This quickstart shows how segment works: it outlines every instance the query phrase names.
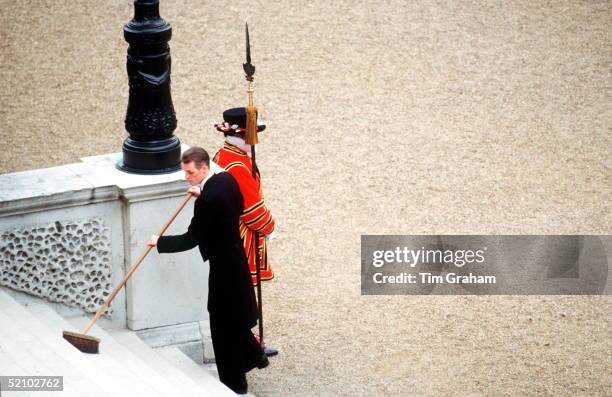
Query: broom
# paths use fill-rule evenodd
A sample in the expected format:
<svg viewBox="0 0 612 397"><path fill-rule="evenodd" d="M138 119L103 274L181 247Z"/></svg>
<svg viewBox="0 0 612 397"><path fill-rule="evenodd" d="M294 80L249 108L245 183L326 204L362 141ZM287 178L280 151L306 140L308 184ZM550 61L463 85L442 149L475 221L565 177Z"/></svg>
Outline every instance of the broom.
<svg viewBox="0 0 612 397"><path fill-rule="evenodd" d="M152 249L153 247L149 246L136 262L118 285L114 289L104 303L89 322L82 333L67 331L63 331L63 338L83 353L90 353L95 354L99 353L99 346L101 339L87 334L96 321L100 318L113 300ZM174 212L158 234L162 236L165 231L188 202L192 195L190 192L181 204Z"/></svg>

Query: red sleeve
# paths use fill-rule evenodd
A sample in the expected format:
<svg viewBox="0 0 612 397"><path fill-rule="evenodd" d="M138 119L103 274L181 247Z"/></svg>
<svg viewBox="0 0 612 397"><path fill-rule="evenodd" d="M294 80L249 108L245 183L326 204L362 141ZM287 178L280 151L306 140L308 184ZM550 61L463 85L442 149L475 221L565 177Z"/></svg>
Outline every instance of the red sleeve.
<svg viewBox="0 0 612 397"><path fill-rule="evenodd" d="M236 165L227 170L237 180L243 198L244 208L241 219L248 228L263 234L270 234L274 229L275 223L271 213L265 204L265 202L260 192L258 181L254 180L247 167L243 165Z"/></svg>

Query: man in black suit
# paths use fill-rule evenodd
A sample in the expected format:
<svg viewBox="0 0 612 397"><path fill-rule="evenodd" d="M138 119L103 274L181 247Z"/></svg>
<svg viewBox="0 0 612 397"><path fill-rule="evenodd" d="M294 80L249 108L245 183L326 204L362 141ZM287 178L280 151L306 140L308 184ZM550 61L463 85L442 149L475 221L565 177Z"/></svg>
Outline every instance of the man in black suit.
<svg viewBox="0 0 612 397"><path fill-rule="evenodd" d="M185 178L191 185L188 192L197 197L194 207L194 215L185 234L173 236L152 236L148 245L157 247L159 253L167 253L185 251L198 246L203 260L210 260L208 306L212 340L218 372L221 381L239 395L248 392L245 373L256 367L263 368L268 365L268 359L251 331L257 321L257 308L248 265L239 232L239 218L243 210L243 201L237 183L229 173L223 172L215 173L210 170L209 154L203 148L193 147L183 153L181 166L185 173Z"/></svg>

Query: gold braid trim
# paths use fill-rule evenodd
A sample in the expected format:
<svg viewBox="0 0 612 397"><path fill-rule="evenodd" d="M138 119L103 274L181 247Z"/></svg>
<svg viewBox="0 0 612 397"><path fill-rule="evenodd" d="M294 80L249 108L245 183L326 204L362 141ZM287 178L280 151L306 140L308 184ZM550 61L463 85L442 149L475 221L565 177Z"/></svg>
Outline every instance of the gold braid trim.
<svg viewBox="0 0 612 397"><path fill-rule="evenodd" d="M264 203L263 199L258 202L254 204L250 207L244 210L241 216L242 219L246 216L250 215L252 212L256 210L260 207L264 205Z"/></svg>
<svg viewBox="0 0 612 397"><path fill-rule="evenodd" d="M248 157L246 153L236 146L228 143L229 142L225 142L224 145L224 149L235 154L240 155L238 156Z"/></svg>
<svg viewBox="0 0 612 397"><path fill-rule="evenodd" d="M267 212L263 212L263 213L259 215L254 219L248 221L244 221L247 226L251 226L257 223L262 220L265 216L269 216ZM260 228L257 228L257 230L260 230Z"/></svg>
<svg viewBox="0 0 612 397"><path fill-rule="evenodd" d="M239 161L235 162L233 162L226 165L224 170L229 172L232 168L237 166L241 166L247 170L249 173L250 171L247 166L243 163Z"/></svg>

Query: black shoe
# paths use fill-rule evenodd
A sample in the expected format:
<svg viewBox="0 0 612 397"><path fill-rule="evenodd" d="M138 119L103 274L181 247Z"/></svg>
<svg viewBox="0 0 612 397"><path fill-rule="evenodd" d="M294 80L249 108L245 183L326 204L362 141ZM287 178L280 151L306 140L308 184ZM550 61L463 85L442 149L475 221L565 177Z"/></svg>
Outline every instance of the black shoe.
<svg viewBox="0 0 612 397"><path fill-rule="evenodd" d="M244 381L244 382L238 385L227 386L231 389L231 390L237 394L242 395L247 394L248 392L248 385L246 381Z"/></svg>
<svg viewBox="0 0 612 397"><path fill-rule="evenodd" d="M256 363L256 367L259 369L261 369L265 368L269 365L269 361L266 355L267 354L262 354L259 358Z"/></svg>
<svg viewBox="0 0 612 397"><path fill-rule="evenodd" d="M272 347L263 347L265 355L268 357L276 356L279 352L278 350Z"/></svg>

